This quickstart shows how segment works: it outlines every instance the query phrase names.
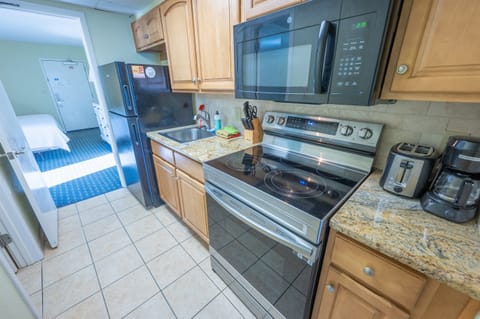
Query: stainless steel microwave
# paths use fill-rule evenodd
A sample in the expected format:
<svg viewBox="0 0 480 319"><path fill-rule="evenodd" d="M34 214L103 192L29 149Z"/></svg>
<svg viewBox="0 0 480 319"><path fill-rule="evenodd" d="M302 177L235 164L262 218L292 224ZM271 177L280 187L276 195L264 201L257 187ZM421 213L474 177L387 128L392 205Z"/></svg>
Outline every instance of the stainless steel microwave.
<svg viewBox="0 0 480 319"><path fill-rule="evenodd" d="M235 98L260 99L294 103L370 105L375 103L380 89L383 74L392 39L391 35L396 25L400 2L392 0L314 0L234 26L235 66Z"/></svg>

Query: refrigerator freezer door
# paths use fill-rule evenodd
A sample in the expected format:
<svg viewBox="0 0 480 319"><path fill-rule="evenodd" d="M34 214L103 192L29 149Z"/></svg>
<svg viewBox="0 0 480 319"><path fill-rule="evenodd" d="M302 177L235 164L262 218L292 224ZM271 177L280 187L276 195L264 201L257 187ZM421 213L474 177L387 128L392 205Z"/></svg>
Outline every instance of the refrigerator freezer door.
<svg viewBox="0 0 480 319"><path fill-rule="evenodd" d="M109 111L118 114L126 116L136 116L136 113L134 109L131 92L131 88L128 81L128 76L123 62L115 62L98 67L107 105Z"/></svg>

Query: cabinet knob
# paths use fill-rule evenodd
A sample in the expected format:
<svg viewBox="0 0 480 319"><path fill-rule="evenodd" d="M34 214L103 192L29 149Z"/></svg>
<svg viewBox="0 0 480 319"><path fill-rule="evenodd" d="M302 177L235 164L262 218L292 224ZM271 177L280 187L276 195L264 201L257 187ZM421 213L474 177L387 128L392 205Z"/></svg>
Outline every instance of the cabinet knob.
<svg viewBox="0 0 480 319"><path fill-rule="evenodd" d="M333 293L335 292L335 287L331 284L327 284L326 287L328 291L328 292Z"/></svg>
<svg viewBox="0 0 480 319"><path fill-rule="evenodd" d="M401 75L405 74L408 70L408 65L404 64L402 64L398 66L396 72L397 74Z"/></svg>
<svg viewBox="0 0 480 319"><path fill-rule="evenodd" d="M148 34L144 34L144 39L148 39L149 37L149 35Z"/></svg>
<svg viewBox="0 0 480 319"><path fill-rule="evenodd" d="M368 276L373 277L375 275L375 271L370 267L367 266L363 268L363 273L367 275Z"/></svg>
<svg viewBox="0 0 480 319"><path fill-rule="evenodd" d="M192 81L195 85L197 82L197 78L193 78Z"/></svg>

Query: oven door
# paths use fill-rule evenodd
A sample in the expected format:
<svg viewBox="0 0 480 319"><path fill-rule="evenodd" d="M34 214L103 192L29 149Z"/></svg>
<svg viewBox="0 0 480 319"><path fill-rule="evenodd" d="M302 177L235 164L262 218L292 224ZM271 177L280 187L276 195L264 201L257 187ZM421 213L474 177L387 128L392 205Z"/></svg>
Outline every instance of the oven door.
<svg viewBox="0 0 480 319"><path fill-rule="evenodd" d="M304 240L213 185L206 183L211 260L213 269L237 295L252 312L259 318L309 318L312 305L319 265L319 248Z"/></svg>

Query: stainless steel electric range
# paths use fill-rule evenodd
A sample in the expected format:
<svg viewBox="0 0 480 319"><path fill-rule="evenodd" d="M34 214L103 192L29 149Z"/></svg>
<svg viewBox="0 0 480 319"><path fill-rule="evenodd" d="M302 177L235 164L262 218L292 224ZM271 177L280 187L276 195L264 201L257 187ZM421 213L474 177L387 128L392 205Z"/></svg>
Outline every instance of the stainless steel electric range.
<svg viewBox="0 0 480 319"><path fill-rule="evenodd" d="M383 125L362 122L274 112L267 112L263 119L264 143L204 163L206 186L210 248L212 268L258 318L309 318L327 235L329 219L351 194L369 174Z"/></svg>

